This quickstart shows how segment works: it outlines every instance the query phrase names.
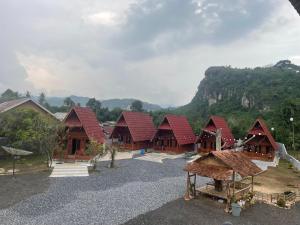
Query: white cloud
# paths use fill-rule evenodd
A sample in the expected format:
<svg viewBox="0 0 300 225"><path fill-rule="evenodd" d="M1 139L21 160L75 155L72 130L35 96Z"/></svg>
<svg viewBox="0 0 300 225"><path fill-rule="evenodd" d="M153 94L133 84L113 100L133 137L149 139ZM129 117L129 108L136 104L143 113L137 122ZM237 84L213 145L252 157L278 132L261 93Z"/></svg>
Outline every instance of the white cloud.
<svg viewBox="0 0 300 225"><path fill-rule="evenodd" d="M89 24L96 25L110 26L114 26L122 23L123 21L124 23L124 18L111 11L101 11L103 12L99 12L92 14L86 15L82 17L85 22Z"/></svg>

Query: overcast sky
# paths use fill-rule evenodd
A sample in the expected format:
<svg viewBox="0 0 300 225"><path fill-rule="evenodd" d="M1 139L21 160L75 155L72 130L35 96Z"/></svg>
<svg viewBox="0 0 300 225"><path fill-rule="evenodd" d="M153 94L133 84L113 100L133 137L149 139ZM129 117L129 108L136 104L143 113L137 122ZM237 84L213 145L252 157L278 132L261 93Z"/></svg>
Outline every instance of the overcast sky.
<svg viewBox="0 0 300 225"><path fill-rule="evenodd" d="M180 105L188 103L194 95L206 69L214 65L230 65L234 67L247 67L262 66L274 63L281 59L291 59L295 64L300 64L300 17L287 0L136 0L0 0L0 91L10 88L23 92L29 89L33 95L43 91L50 96L64 96L72 94L93 97L100 99L132 97L164 105Z"/></svg>

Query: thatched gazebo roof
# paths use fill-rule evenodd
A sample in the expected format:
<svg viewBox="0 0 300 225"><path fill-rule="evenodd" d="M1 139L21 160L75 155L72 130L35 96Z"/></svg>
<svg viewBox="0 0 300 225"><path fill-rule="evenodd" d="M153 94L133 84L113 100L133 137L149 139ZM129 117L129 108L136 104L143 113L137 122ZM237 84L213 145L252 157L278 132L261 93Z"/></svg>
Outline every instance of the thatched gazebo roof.
<svg viewBox="0 0 300 225"><path fill-rule="evenodd" d="M214 151L192 162L187 164L184 169L187 172L211 178L218 180L231 180L234 172L239 174L241 177L254 176L263 171L246 156L242 153L228 150L222 151Z"/></svg>

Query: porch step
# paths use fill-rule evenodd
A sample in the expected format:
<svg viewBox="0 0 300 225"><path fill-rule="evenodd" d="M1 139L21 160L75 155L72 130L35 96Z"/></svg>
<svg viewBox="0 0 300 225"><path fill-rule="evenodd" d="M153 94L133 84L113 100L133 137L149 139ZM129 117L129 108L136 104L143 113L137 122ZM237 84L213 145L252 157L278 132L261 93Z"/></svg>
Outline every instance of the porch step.
<svg viewBox="0 0 300 225"><path fill-rule="evenodd" d="M56 164L55 163L54 168L50 176L51 177L84 177L89 176L88 169L87 165L82 165L81 163L77 163L71 164L66 163L62 164Z"/></svg>

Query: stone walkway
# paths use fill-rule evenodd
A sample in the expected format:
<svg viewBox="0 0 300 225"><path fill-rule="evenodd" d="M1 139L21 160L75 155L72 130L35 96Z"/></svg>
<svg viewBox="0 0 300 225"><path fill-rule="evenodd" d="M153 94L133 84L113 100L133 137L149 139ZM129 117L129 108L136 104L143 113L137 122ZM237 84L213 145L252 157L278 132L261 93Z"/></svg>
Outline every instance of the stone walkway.
<svg viewBox="0 0 300 225"><path fill-rule="evenodd" d="M85 177L89 176L88 169L88 165L83 163L70 163L56 164L56 162L53 166L54 168L50 176L51 177Z"/></svg>

